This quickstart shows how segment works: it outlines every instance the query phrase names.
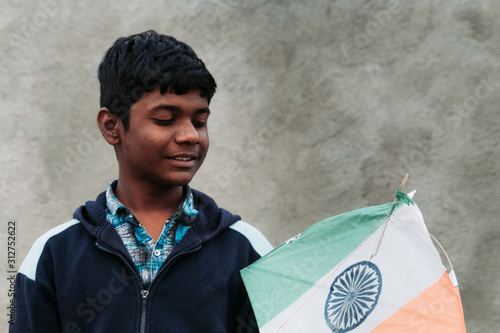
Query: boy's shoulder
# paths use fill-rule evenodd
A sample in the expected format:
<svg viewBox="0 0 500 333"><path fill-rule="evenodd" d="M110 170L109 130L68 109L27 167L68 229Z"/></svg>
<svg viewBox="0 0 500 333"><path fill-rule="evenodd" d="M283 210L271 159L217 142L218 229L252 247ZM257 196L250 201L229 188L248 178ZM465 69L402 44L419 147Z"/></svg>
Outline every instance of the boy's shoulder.
<svg viewBox="0 0 500 333"><path fill-rule="evenodd" d="M38 263L47 244L51 239L57 236L62 234L70 228L80 223L80 221L76 219L72 219L51 229L46 232L35 241L28 253L19 269L19 273L26 275L29 279L35 280L36 271Z"/></svg>
<svg viewBox="0 0 500 333"><path fill-rule="evenodd" d="M245 238L254 250L261 256L265 255L273 248L267 239L257 228L242 220L240 216L231 213L223 208L219 207L213 199L204 193L191 188L198 211L203 211L203 215L207 217L209 221L211 219L208 215L220 215L220 219L216 221L213 227L216 235L218 234L217 230L220 231L224 230L236 232ZM203 221L203 223L207 223L207 221Z"/></svg>

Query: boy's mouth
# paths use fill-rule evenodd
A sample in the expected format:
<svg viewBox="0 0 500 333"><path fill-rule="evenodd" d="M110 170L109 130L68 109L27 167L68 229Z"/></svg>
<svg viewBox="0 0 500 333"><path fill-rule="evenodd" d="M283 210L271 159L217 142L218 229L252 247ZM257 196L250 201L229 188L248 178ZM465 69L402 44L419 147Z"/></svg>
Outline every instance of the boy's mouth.
<svg viewBox="0 0 500 333"><path fill-rule="evenodd" d="M172 159L180 161L188 161L194 159L190 157L176 157L172 158Z"/></svg>
<svg viewBox="0 0 500 333"><path fill-rule="evenodd" d="M169 161L170 160L182 163L183 162L191 162L197 159L198 157L198 155L194 153L181 153L168 157Z"/></svg>

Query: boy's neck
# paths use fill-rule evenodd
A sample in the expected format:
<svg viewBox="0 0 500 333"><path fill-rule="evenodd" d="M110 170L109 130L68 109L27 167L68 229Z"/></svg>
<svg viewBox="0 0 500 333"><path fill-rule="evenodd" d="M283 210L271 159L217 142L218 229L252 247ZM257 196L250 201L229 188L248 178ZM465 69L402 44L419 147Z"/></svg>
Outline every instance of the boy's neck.
<svg viewBox="0 0 500 333"><path fill-rule="evenodd" d="M142 215L155 214L155 215L162 214L166 215L165 219L169 218L173 213L183 198L183 186L163 187L151 187L151 183L146 183L125 181L119 178L116 188L115 194L122 204L136 215L138 214Z"/></svg>
<svg viewBox="0 0 500 333"><path fill-rule="evenodd" d="M155 242L159 239L167 219L173 214L183 198L183 186L177 186L168 188L152 187L151 184L138 182L130 182L124 181L119 178L115 194L122 204L130 210L145 229L148 234L153 238Z"/></svg>

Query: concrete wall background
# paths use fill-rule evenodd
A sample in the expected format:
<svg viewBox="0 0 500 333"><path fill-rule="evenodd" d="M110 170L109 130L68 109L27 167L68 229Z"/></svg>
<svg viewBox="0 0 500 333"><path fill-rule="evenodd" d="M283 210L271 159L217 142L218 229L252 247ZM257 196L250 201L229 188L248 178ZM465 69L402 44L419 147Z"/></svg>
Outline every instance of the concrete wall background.
<svg viewBox="0 0 500 333"><path fill-rule="evenodd" d="M411 174L405 190L418 189L415 201L420 205L429 229L447 250L457 272L469 332L491 331L500 325L499 298L500 247L497 198L499 181L500 81L500 2L493 0L465 1L363 1L237 0L125 2L119 1L7 0L0 3L0 97L0 158L1 268L7 272L7 221L17 220L17 269L34 240L48 229L70 219L75 208L104 189L117 175L113 150L100 137L95 122L99 96L96 69L104 52L119 37L150 29L173 35L193 46L217 80L219 87L211 106L213 112L210 122L211 152L192 185L214 196L220 205L242 215L245 220L257 226L276 245L326 217L365 206L389 202L407 171ZM0 277L2 308L6 310L8 282L6 273Z"/></svg>

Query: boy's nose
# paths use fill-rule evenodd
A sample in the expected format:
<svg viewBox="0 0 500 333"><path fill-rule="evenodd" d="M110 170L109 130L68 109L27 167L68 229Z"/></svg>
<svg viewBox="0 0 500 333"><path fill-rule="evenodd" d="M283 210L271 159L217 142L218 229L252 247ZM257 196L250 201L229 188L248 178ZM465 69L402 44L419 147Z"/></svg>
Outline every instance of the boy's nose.
<svg viewBox="0 0 500 333"><path fill-rule="evenodd" d="M187 122L183 124L182 124L178 130L175 139L178 144L195 144L199 143L200 139L200 138L199 134L197 130L191 122L187 123Z"/></svg>

